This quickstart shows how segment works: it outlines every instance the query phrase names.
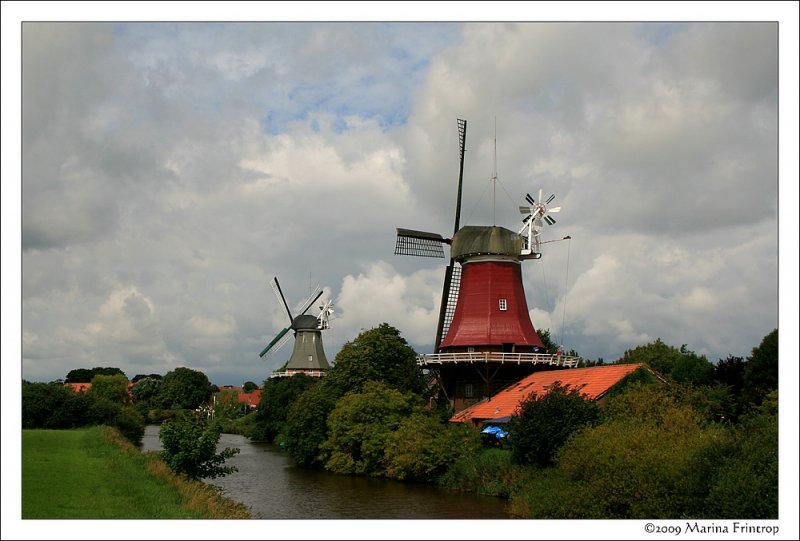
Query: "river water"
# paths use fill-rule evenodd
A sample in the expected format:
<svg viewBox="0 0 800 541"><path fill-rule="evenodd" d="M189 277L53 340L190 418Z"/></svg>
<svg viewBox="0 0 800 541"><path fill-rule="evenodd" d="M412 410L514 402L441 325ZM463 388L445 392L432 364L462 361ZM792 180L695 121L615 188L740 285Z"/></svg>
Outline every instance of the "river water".
<svg viewBox="0 0 800 541"><path fill-rule="evenodd" d="M286 452L271 444L255 443L240 435L222 434L218 448L235 447L240 449L240 453L227 460L225 465L237 466L238 472L206 481L222 488L225 496L250 507L253 517L259 519L501 519L511 518L507 510L507 502L499 498L454 492L434 485L401 482L393 480L339 475L296 467ZM142 449L146 451L157 451L161 449L157 425L146 426Z"/></svg>

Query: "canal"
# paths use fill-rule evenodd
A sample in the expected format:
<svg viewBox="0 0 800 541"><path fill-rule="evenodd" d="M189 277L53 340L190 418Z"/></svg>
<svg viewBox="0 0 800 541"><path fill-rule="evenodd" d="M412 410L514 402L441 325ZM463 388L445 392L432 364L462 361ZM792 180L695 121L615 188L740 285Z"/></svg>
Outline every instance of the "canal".
<svg viewBox="0 0 800 541"><path fill-rule="evenodd" d="M339 475L321 471L307 470L294 466L286 452L273 445L252 442L242 435L222 434L218 448L237 447L241 452L226 461L226 465L236 466L238 471L224 477L206 481L222 488L225 496L250 507L253 517L257 519L501 519L512 518L507 510L507 502L499 498L454 492L434 485L402 482L393 480ZM161 449L157 425L146 426L142 451L156 451Z"/></svg>

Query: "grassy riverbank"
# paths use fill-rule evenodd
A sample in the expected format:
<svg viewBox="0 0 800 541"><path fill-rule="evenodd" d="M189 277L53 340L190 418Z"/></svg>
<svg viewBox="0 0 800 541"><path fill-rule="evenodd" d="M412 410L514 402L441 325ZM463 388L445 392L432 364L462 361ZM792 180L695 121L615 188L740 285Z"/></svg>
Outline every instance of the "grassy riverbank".
<svg viewBox="0 0 800 541"><path fill-rule="evenodd" d="M176 519L251 518L247 507L220 496L213 487L175 475L154 454L142 453L128 442L114 429L107 427L93 427L83 429L61 430L22 430L22 519Z"/></svg>

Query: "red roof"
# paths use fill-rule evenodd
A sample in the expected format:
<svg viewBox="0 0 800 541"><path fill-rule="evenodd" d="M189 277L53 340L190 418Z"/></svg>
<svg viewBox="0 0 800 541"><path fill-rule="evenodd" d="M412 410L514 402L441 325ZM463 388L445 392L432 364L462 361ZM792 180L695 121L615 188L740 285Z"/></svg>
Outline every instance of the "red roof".
<svg viewBox="0 0 800 541"><path fill-rule="evenodd" d="M84 392L91 388L92 384L90 383L65 383L64 386L71 389L75 392Z"/></svg>
<svg viewBox="0 0 800 541"><path fill-rule="evenodd" d="M440 348L514 344L518 346L536 346L543 347L543 343L535 331L530 318L522 281L520 262L502 261L471 261L462 265L460 284L455 312L447 334L442 341Z"/></svg>
<svg viewBox="0 0 800 541"><path fill-rule="evenodd" d="M546 394L555 383L580 390L581 394L592 400L600 398L627 375L644 365L642 364L615 364L593 367L543 371L535 372L502 390L493 396L478 403L454 415L449 421L461 422L468 421L478 422L484 420L511 416L515 414L519 404L535 392L540 396Z"/></svg>
<svg viewBox="0 0 800 541"><path fill-rule="evenodd" d="M243 393L245 392L238 393L237 398L238 403L242 403L247 405L252 408L257 407L260 401L261 396L263 389L257 389L249 393Z"/></svg>

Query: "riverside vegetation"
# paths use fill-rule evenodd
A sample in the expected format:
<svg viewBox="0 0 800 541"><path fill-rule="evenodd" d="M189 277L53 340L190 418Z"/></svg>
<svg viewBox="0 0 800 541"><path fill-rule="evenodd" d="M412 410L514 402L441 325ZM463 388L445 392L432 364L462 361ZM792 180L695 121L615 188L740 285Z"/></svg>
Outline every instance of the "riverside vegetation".
<svg viewBox="0 0 800 541"><path fill-rule="evenodd" d="M340 474L361 475L434 483L453 489L507 498L515 516L540 519L605 518L732 518L775 519L778 514L778 331L768 333L747 359L731 356L714 364L685 348L671 347L660 340L629 350L617 363L644 363L669 379L668 385L658 383L644 370L635 371L614 388L602 409L570 389L557 387L544 396L534 396L525 401L510 421L507 441L501 448L483 446L477 429L464 423L447 423L452 411L429 407L428 385L416 362L416 355L397 330L385 323L361 334L342 348L326 378L318 379L301 375L265 380L260 404L254 414L217 404L215 423L223 430L282 445L299 467L321 469ZM157 378L149 376L132 406L122 406L149 420L180 416L169 404L197 408L200 397L210 398L206 379L188 373L172 380L168 395L160 394ZM195 382L191 401L179 382ZM23 427L26 398L35 394L23 384ZM37 423L59 424L40 412ZM550 348L549 334L544 330L542 338ZM584 365L605 364L602 359Z"/></svg>
<svg viewBox="0 0 800 541"><path fill-rule="evenodd" d="M25 429L22 433L22 519L72 518L77 519L172 519L251 518L247 507L222 497L215 487L173 472L153 453L142 453L113 427L96 426L67 430Z"/></svg>

